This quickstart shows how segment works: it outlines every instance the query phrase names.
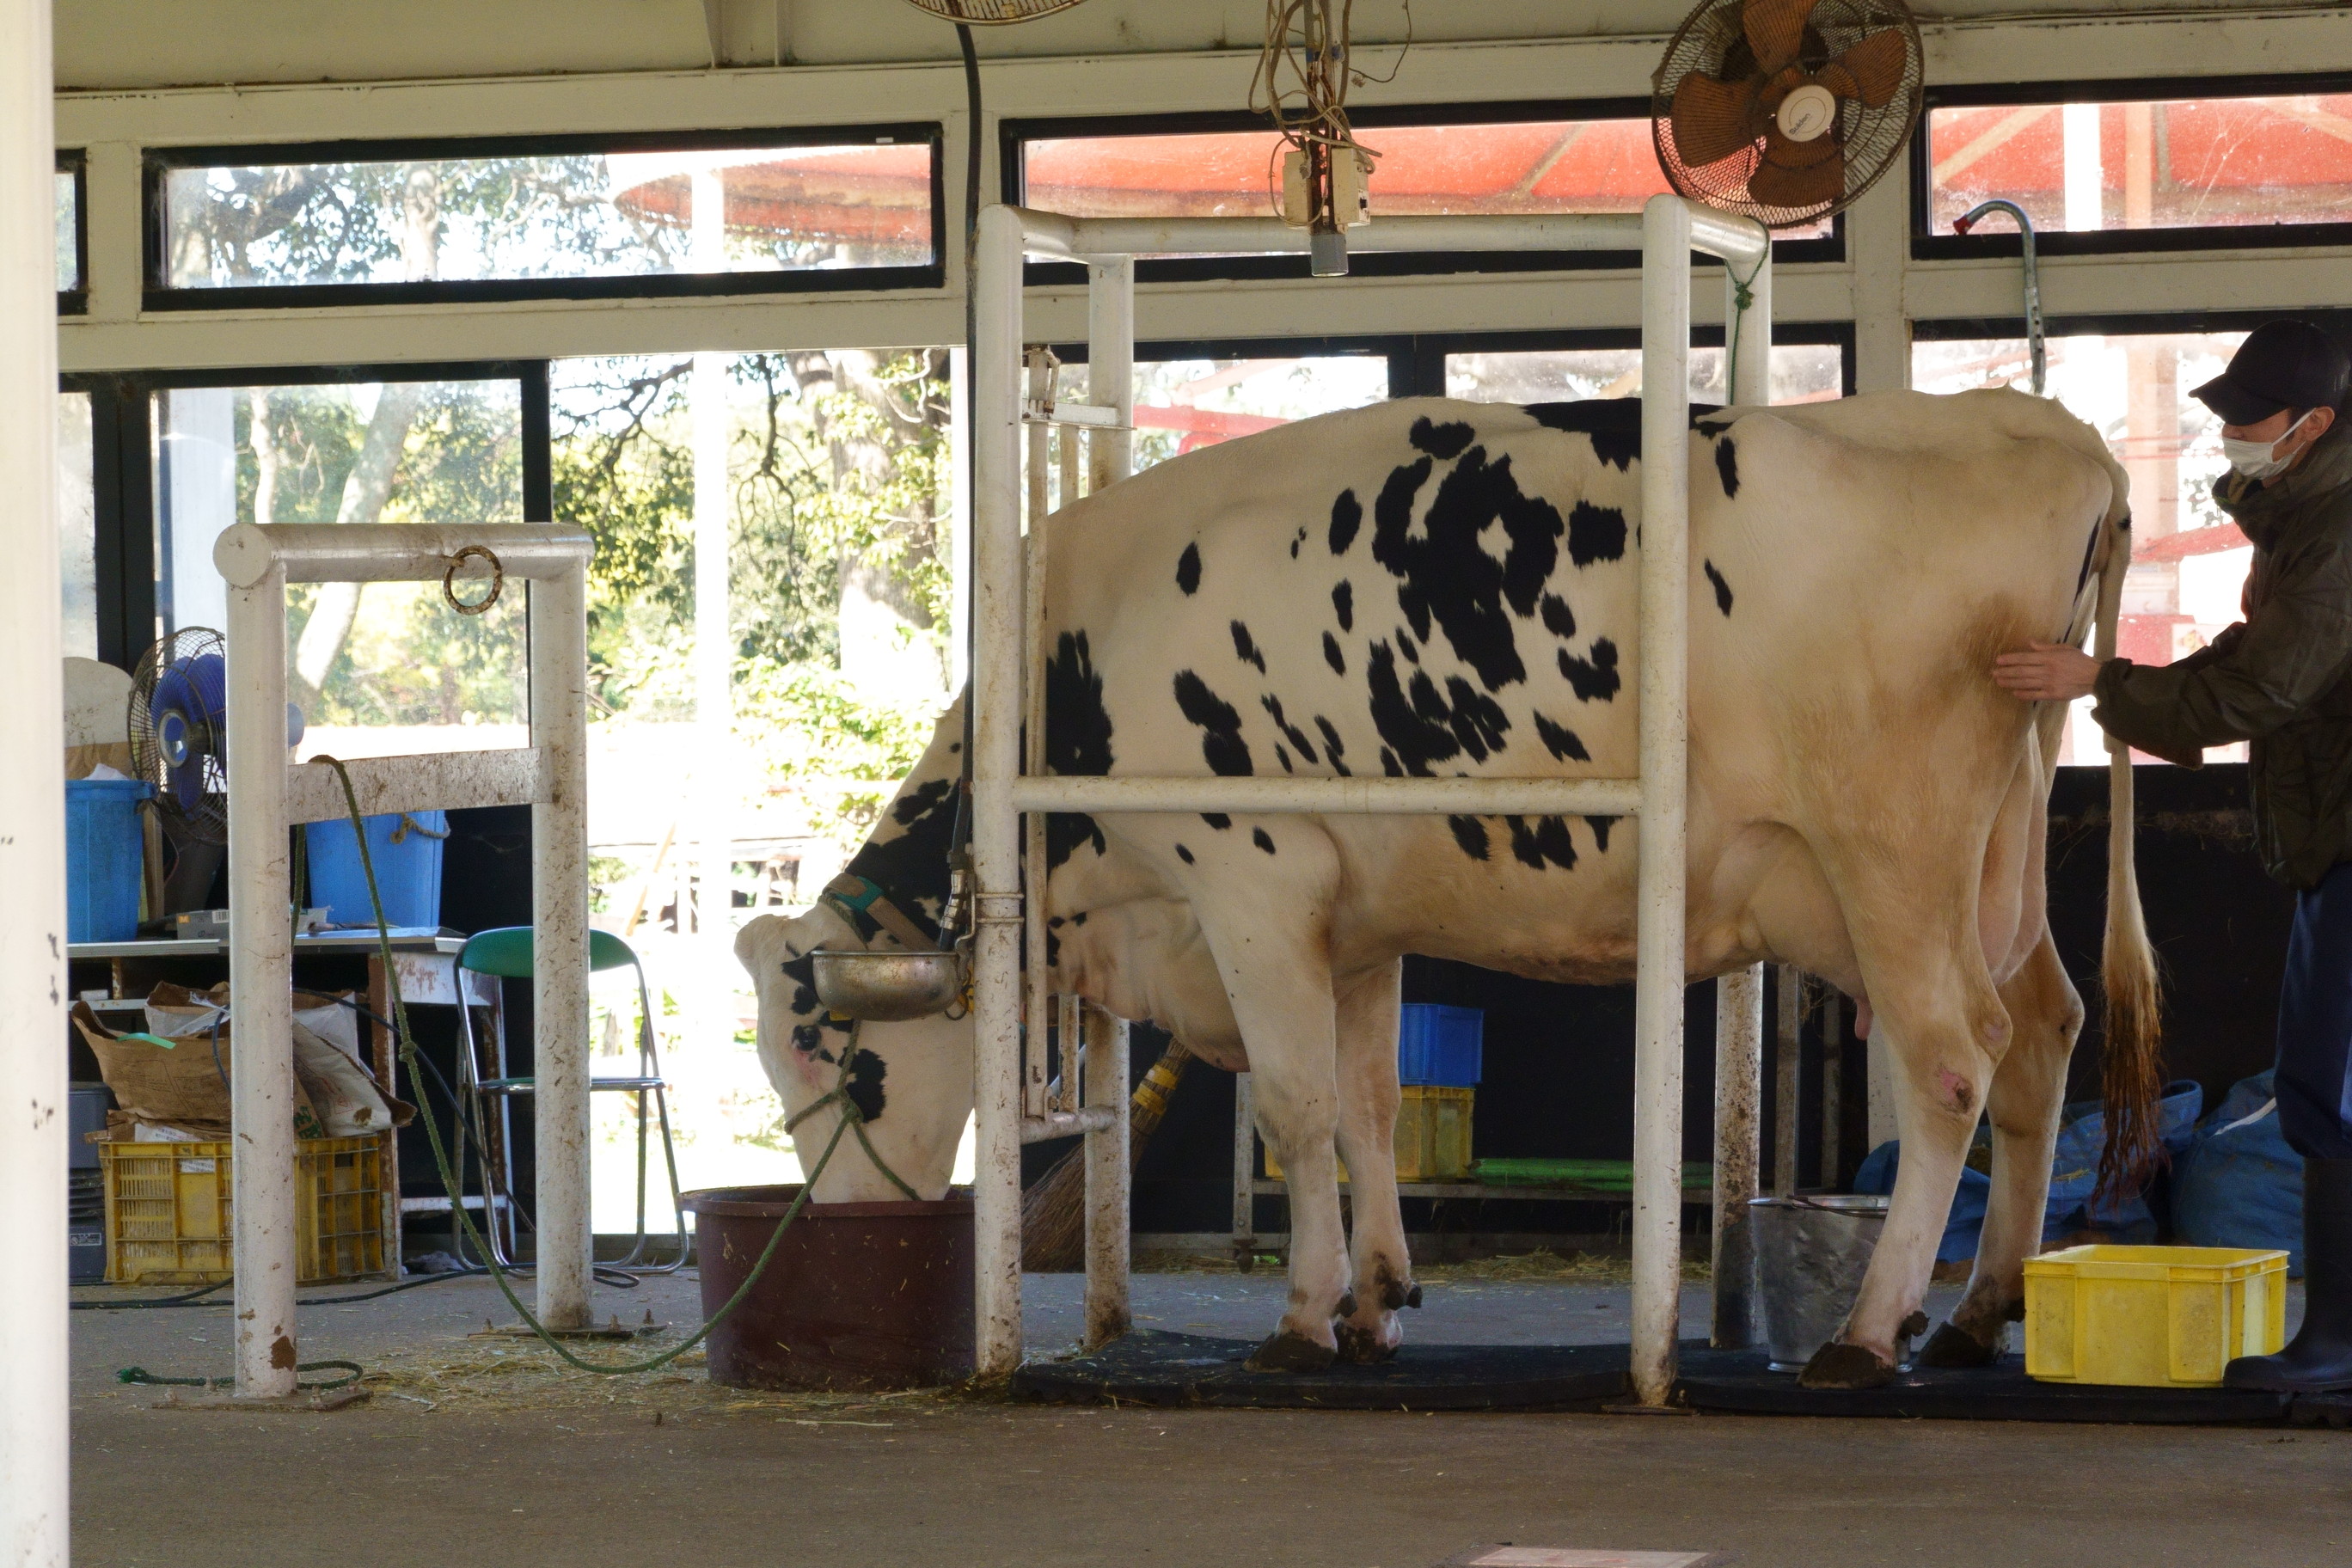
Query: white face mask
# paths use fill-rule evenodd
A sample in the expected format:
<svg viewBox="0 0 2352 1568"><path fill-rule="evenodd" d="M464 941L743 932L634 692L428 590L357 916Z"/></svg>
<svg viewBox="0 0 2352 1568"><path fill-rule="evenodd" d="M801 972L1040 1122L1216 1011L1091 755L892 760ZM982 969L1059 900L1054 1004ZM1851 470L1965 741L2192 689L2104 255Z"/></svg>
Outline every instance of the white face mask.
<svg viewBox="0 0 2352 1568"><path fill-rule="evenodd" d="M2282 472L2294 460L2295 453L2281 458L2273 457L2273 450L2308 421L2315 410L2307 412L2275 440L2267 442L2223 437L2221 443L2223 453L2233 471L2243 479L2257 482L2266 481Z"/></svg>

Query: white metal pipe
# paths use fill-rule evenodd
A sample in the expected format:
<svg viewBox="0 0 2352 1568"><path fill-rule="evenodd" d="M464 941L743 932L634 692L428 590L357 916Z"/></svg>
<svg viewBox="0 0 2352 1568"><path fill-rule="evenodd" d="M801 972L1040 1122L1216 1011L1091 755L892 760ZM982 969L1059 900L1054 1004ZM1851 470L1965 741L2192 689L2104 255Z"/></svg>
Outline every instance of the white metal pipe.
<svg viewBox="0 0 2352 1568"><path fill-rule="evenodd" d="M1080 218L1024 207L1020 211L1027 253L1096 261L1147 256L1208 252L1269 254L1302 253L1308 248L1309 232L1272 217ZM1370 224L1349 231L1349 251L1630 251L1642 247L1644 216L1629 214L1563 214L1541 216L1427 216L1377 217ZM1690 247L1711 255L1751 264L1764 245L1756 224L1669 196L1688 214Z"/></svg>
<svg viewBox="0 0 2352 1568"><path fill-rule="evenodd" d="M241 523L223 531L214 545L214 564L232 588L257 584L272 563L283 566L286 583L329 582L439 581L449 569L450 558L468 545L480 545L494 552L506 577L550 581L583 566L593 551L593 538L580 528L546 522L486 523L457 524L270 524ZM454 574L459 581L491 578L492 567L476 556L464 562Z"/></svg>
<svg viewBox="0 0 2352 1568"><path fill-rule="evenodd" d="M1717 1024L1711 1343L1717 1348L1746 1348L1753 1340L1754 1244L1748 1205L1759 1194L1759 1127L1758 1115L1762 1064L1764 968L1759 963L1718 979Z"/></svg>
<svg viewBox="0 0 2352 1568"><path fill-rule="evenodd" d="M1799 1177L1800 1105L1804 976L1794 964L1780 964L1777 975L1777 1027L1774 1058L1776 1090L1774 1191L1783 1197L1795 1193Z"/></svg>
<svg viewBox="0 0 2352 1568"><path fill-rule="evenodd" d="M1232 1159L1232 1225L1237 1252L1244 1246L1255 1247L1255 1151L1252 1075L1245 1071L1234 1075L1234 1112Z"/></svg>
<svg viewBox="0 0 2352 1568"><path fill-rule="evenodd" d="M284 577L273 567L257 584L228 592L226 745L230 930L233 1262L235 1279L235 1390L240 1397L285 1397L297 1384L294 1079L292 1065L290 872L286 808L286 612Z"/></svg>
<svg viewBox="0 0 2352 1568"><path fill-rule="evenodd" d="M1055 1094L1047 1110L1072 1114L1083 1109L1082 1086L1085 1043L1088 1037L1084 1020L1083 1000L1076 993L1065 993L1057 997L1055 1026L1059 1047L1059 1073ZM1044 1057L1044 1035L1041 1027L1034 1031L1031 1044L1034 1056ZM1031 898L1031 908L1041 906L1043 899Z"/></svg>
<svg viewBox="0 0 2352 1568"><path fill-rule="evenodd" d="M1085 1085L1087 1108L1108 1112L1108 1124L1087 1134L1085 1148L1087 1186L1085 1228L1086 1274L1085 1342L1090 1349L1119 1338L1131 1327L1129 1204L1130 1172L1129 1032L1129 1023L1090 1005L1085 1010Z"/></svg>
<svg viewBox="0 0 2352 1568"><path fill-rule="evenodd" d="M1042 682L1028 673L1042 668L1049 491L1049 450L1053 433L1045 425L1025 424L1026 531L1023 540L1022 636L1024 680L1022 689L1024 773L1044 773L1045 738ZM1046 873L1046 817L1042 812L1023 817L1023 886L1032 895L1024 902L1024 1037L1021 1115L1028 1121L1060 1107L1049 1105L1045 1040L1050 1005L1045 900L1042 895ZM1053 396L1054 361L1047 349L1033 345L1024 349L1024 401L1040 404Z"/></svg>
<svg viewBox="0 0 2352 1568"><path fill-rule="evenodd" d="M1088 319L1088 398L1091 403L1115 411L1115 426L1090 434L1091 490L1099 490L1132 474L1134 445L1134 261L1129 256L1089 263Z"/></svg>
<svg viewBox="0 0 2352 1568"><path fill-rule="evenodd" d="M1752 406L1769 404L1771 398L1770 346L1772 314L1772 266L1768 252L1753 260L1741 259L1726 262L1726 321L1727 333L1737 321L1736 339L1727 336L1727 350L1730 353L1732 380L1726 389L1731 404ZM1740 310L1737 299L1740 279L1748 279L1748 306Z"/></svg>
<svg viewBox="0 0 2352 1568"><path fill-rule="evenodd" d="M974 279L974 479L973 592L976 642L971 687L973 795L972 861L979 905L974 944L976 1364L982 1377L1008 1375L1021 1362L1019 1085L1021 1047L1019 837L1012 784L1021 773L1019 738L1021 704L1020 373L1022 222L1012 209L992 205L981 214Z"/></svg>
<svg viewBox="0 0 2352 1568"><path fill-rule="evenodd" d="M1099 1131L1108 1124L1112 1113L1097 1108L1084 1107L1075 1110L1050 1110L1034 1117L1023 1117L1020 1121L1020 1142L1025 1144L1053 1141Z"/></svg>
<svg viewBox="0 0 2352 1568"><path fill-rule="evenodd" d="M532 747L350 760L346 765L362 816L530 804L540 796L546 752ZM348 807L340 779L326 764L314 763L286 767L287 821L290 824L347 820Z"/></svg>
<svg viewBox="0 0 2352 1568"><path fill-rule="evenodd" d="M1602 779L1418 778L1215 776L1168 778L1052 775L1020 779L1011 786L1015 809L1027 811L1181 813L1219 812L1404 815L1420 814L1633 816L1643 809L1642 791L1634 781Z"/></svg>
<svg viewBox="0 0 2352 1568"><path fill-rule="evenodd" d="M1680 1210L1685 939L1685 815L1687 783L1686 627L1689 595L1687 371L1690 319L1688 256L1694 233L1690 205L1663 195L1650 199L1643 215L1642 536L1639 592L1641 819L1636 922L1636 1024L1632 1236L1633 1265L1632 1376L1635 1396L1644 1405L1664 1406L1675 1381L1680 1280Z"/></svg>
<svg viewBox="0 0 2352 1568"><path fill-rule="evenodd" d="M67 944L62 749L47 737L62 736L60 548L56 508L58 375L52 237L54 87L47 0L11 0L0 8L0 208L17 216L0 234L0 471L10 478L0 498L0 544L11 567L0 587L0 668L16 673L0 698L0 731L16 739L0 750L0 1081L6 1086L10 1119L0 1137L0 1249L12 1273L7 1354L0 1377L0 1560L14 1568L63 1568L68 1557L68 1188Z"/></svg>
<svg viewBox="0 0 2352 1568"><path fill-rule="evenodd" d="M584 557L575 557L571 572L534 586L530 604L530 709L533 743L543 752L541 798L532 806L534 1093L537 1184L537 1310L542 1321L553 1328L586 1327L593 1244L589 1173L590 1110L588 915L589 875L586 836L586 634Z"/></svg>
<svg viewBox="0 0 2352 1568"><path fill-rule="evenodd" d="M1820 1186L1835 1192L1842 1184L1842 1155L1843 1034L1841 994L1828 990L1823 997L1822 1035L1821 1132Z"/></svg>

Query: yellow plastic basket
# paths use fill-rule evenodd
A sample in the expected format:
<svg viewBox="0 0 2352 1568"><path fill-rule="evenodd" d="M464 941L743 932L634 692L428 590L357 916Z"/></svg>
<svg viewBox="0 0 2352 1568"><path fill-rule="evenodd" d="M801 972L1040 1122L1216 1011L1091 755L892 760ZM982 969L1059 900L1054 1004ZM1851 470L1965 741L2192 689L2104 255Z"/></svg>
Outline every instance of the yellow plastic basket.
<svg viewBox="0 0 2352 1568"><path fill-rule="evenodd" d="M98 1144L105 1180L108 1282L121 1284L203 1284L228 1279L232 1272L232 1144L226 1142L115 1142ZM385 1268L381 1138L374 1136L299 1140L296 1158L296 1256L299 1283L322 1283L381 1273Z"/></svg>
<svg viewBox="0 0 2352 1568"><path fill-rule="evenodd" d="M1467 1179L1472 1167L1472 1123L1475 1089L1465 1087L1403 1085L1392 1141L1398 1181L1415 1182ZM1284 1180L1282 1169L1270 1147L1265 1155L1268 1180ZM1349 1175L1341 1162L1338 1180L1348 1183Z"/></svg>
<svg viewBox="0 0 2352 1568"><path fill-rule="evenodd" d="M2284 1343L2286 1254L2278 1250L2085 1245L2028 1259L2024 1264L2026 1370L2036 1380L2130 1386L2217 1386L2230 1359L2276 1352Z"/></svg>

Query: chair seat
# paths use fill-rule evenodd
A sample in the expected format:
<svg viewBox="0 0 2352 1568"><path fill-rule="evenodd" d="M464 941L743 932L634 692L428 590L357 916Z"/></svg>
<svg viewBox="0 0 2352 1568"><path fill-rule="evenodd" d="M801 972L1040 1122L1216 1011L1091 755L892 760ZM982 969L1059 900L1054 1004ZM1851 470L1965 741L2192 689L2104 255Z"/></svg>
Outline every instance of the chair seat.
<svg viewBox="0 0 2352 1568"><path fill-rule="evenodd" d="M592 1077L588 1084L591 1091L635 1091L667 1090L667 1080L657 1077L637 1077L623 1078ZM535 1077L516 1077L483 1080L477 1086L483 1094L527 1095L535 1091Z"/></svg>

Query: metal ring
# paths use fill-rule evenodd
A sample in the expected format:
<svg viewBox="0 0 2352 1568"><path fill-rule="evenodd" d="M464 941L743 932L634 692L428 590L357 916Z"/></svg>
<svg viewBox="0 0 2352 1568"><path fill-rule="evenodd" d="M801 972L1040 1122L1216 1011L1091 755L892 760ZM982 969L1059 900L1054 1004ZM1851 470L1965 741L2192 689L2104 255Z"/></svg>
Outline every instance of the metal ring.
<svg viewBox="0 0 2352 1568"><path fill-rule="evenodd" d="M464 616L479 616L494 605L501 595L504 576L502 564L495 553L487 547L469 543L448 557L442 583L445 600L454 611ZM469 604L459 599L454 589L455 575L460 565L469 558L478 558L488 562L492 572L490 590L486 598L477 603Z"/></svg>

